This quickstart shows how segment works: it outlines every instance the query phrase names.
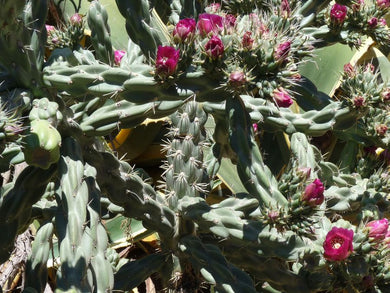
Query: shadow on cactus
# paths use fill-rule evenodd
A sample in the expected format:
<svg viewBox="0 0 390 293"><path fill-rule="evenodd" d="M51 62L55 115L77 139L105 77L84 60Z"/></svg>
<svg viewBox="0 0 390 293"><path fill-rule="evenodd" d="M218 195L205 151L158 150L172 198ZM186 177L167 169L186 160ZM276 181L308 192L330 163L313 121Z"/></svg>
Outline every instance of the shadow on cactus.
<svg viewBox="0 0 390 293"><path fill-rule="evenodd" d="M109 15L101 3L92 0L85 21L89 26L91 47L83 47L84 23L81 14L73 14L65 28L47 26L48 1L5 1L0 42L1 93L0 122L2 183L0 206L0 226L4 233L0 240L0 260L6 264L13 260L16 237L28 229L34 231L31 251L26 258L22 286L25 292L104 292L129 291L140 286L154 286L155 291L188 292L388 292L390 286L389 253L390 233L388 228L389 206L389 87L385 63L347 64L335 94L331 97L318 91L308 76L300 76L299 65L311 61L317 49L339 43L359 48L365 38L371 37L375 46L386 53L390 31L384 19L390 5L387 1L283 1L164 1L115 1L121 15ZM110 146L120 147L130 128L147 129L146 124L156 120L163 121L160 133L154 134L163 158L151 167L119 156ZM113 244L109 221L118 216L139 221L157 240L154 248L141 256L125 254L140 242L127 239L122 243L124 250ZM124 17L130 41L127 48L113 48L108 17ZM225 166L223 160L230 165L228 193L219 185ZM17 282L10 277L6 284L1 283L3 291L12 290ZM137 140L151 140L146 134ZM117 134L118 141L108 141ZM210 196L219 193L217 201Z"/></svg>

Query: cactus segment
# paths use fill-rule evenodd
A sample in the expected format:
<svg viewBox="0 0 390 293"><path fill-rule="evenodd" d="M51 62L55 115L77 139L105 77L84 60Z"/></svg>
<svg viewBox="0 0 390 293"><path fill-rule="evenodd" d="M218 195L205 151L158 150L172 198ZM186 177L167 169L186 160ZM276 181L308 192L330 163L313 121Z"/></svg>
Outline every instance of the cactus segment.
<svg viewBox="0 0 390 293"><path fill-rule="evenodd" d="M257 292L254 287L252 281L248 275L231 264L228 264L218 247L208 244L203 244L200 239L194 236L185 236L180 241L179 248L184 254L188 254L190 261L197 270L199 270L205 281L213 285L213 286L217 292Z"/></svg>
<svg viewBox="0 0 390 293"><path fill-rule="evenodd" d="M207 121L207 115L202 109L199 103L191 100L175 113L171 115L172 127L168 135L168 141L164 147L167 152L167 160L165 163L165 170L164 175L166 183L166 191L170 205L173 210L177 210L177 203L184 195L191 196L203 196L207 192L209 179L203 161L203 149L206 138L204 125Z"/></svg>
<svg viewBox="0 0 390 293"><path fill-rule="evenodd" d="M242 95L241 97L250 116L253 123L257 123L262 126L264 130L273 132L278 131L282 131L291 134L297 132L301 132L311 136L321 136L331 129L340 130L350 129L357 121L361 114L342 103L338 102L332 102L327 106L320 110L312 110L308 111L303 114L296 114L287 109L281 108L280 109L262 99L257 98L255 99L249 96ZM225 104L223 103L219 104L207 102L204 105L205 112L215 115L222 115Z"/></svg>
<svg viewBox="0 0 390 293"><path fill-rule="evenodd" d="M35 237L32 247L32 252L28 260L26 267L26 282L25 287L34 289L38 292L43 292L46 285L47 279L47 262L49 258L52 243L51 242L54 230L54 226L52 222L48 222L40 227Z"/></svg>
<svg viewBox="0 0 390 293"><path fill-rule="evenodd" d="M237 170L242 182L251 195L259 200L261 206L273 206L273 207L286 205L287 201L285 197L279 192L277 182L269 169L263 162L261 154L255 142L252 126L249 116L244 107L244 104L240 97L232 97L226 101L226 113L229 118L229 137L230 145L237 155L239 160L237 163Z"/></svg>
<svg viewBox="0 0 390 293"><path fill-rule="evenodd" d="M121 13L126 20L126 29L129 36L141 49L144 55L148 57L154 57L157 50L157 46L167 41L164 37L164 33L159 26L156 18L158 15L151 11L149 1L141 0L142 1L134 0L128 1L120 0L116 0L118 8Z"/></svg>
<svg viewBox="0 0 390 293"><path fill-rule="evenodd" d="M24 139L24 146L23 151L25 156L25 160L29 165L39 167L47 170L50 166L58 161L60 157L61 136L57 130L46 120L33 120L31 123L30 130Z"/></svg>
<svg viewBox="0 0 390 293"><path fill-rule="evenodd" d="M39 99L35 99L32 104L32 108L29 114L29 119L31 122L35 120L47 120L50 124L51 125L56 128L63 117L61 112L58 110L59 106L56 102L52 102L50 101L46 98L43 98Z"/></svg>
<svg viewBox="0 0 390 293"><path fill-rule="evenodd" d="M90 5L88 13L88 24L91 31L91 36L92 44L94 48L97 59L103 62L112 66L114 61L114 54L111 42L110 35L110 29L107 22L108 18L107 12L103 6L97 1L93 1Z"/></svg>
<svg viewBox="0 0 390 293"><path fill-rule="evenodd" d="M123 265L115 275L115 279L114 290L119 290L128 291L136 287L151 275L156 272L160 271L161 268L167 259L167 255L163 253L155 253L134 261L131 261ZM130 280L128 276L132 276Z"/></svg>
<svg viewBox="0 0 390 293"><path fill-rule="evenodd" d="M32 221L31 216L32 205L38 201L45 191L48 183L55 174L56 167L54 166L46 170L30 166L23 170L21 174L17 178L12 188L2 189L0 208L0 226L2 226L7 233L1 239L1 247L5 249L0 252L0 262L2 263L7 260L12 250L12 249L16 235L24 231Z"/></svg>

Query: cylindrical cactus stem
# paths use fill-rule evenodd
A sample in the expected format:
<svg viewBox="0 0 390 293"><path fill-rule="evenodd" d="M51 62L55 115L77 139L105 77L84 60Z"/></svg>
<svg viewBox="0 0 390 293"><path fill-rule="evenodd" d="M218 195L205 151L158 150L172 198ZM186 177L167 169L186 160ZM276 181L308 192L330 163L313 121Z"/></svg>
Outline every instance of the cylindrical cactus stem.
<svg viewBox="0 0 390 293"><path fill-rule="evenodd" d="M176 24L180 19L187 18L196 18L198 14L199 14L201 10L201 6L200 1L194 0L174 0L172 1L171 1L170 5L172 12L170 16L169 17L170 22Z"/></svg>
<svg viewBox="0 0 390 293"><path fill-rule="evenodd" d="M9 19L8 25L12 33L3 34L0 37L0 49L3 53L0 57L0 63L5 72L12 78L19 87L31 89L34 94L39 96L41 93L40 85L42 84L42 76L41 69L43 64L44 52L44 47L46 36L44 27L47 11L47 0L42 1L29 1L25 2L25 6L21 15L16 16L16 20Z"/></svg>
<svg viewBox="0 0 390 293"><path fill-rule="evenodd" d="M82 158L81 148L78 142L72 138L69 137L63 140L62 153L59 163L59 175L58 188L56 192L56 198L58 205L58 211L56 217L56 230L59 241L59 252L61 261L61 265L57 273L57 287L64 291L74 289L86 292L91 292L93 285L89 283L87 272L90 258L87 258L92 247L84 247L84 239L85 223L87 223L87 213L86 209L89 199L89 194L88 185L84 173L85 168Z"/></svg>
<svg viewBox="0 0 390 293"><path fill-rule="evenodd" d="M91 31L91 38L92 44L94 48L97 59L103 62L112 66L114 62L114 54L110 37L110 29L107 21L108 17L106 9L97 1L95 0L90 5L88 13L88 24Z"/></svg>
<svg viewBox="0 0 390 293"><path fill-rule="evenodd" d="M16 234L24 231L32 221L31 216L32 207L40 198L45 192L47 184L55 174L56 166L53 166L46 170L29 166L23 170L21 174L17 178L14 184L11 184L12 188L3 188L1 191L1 195L2 201L0 207L0 225L4 231L4 237L0 238L0 263L4 262L9 256L9 254L12 249Z"/></svg>
<svg viewBox="0 0 390 293"><path fill-rule="evenodd" d="M14 23L17 19L17 18L22 12L26 2L25 0L3 0L0 2L2 8L0 14L0 26L2 29L2 34L6 34L12 31L12 26L16 24Z"/></svg>
<svg viewBox="0 0 390 293"><path fill-rule="evenodd" d="M189 235L180 239L179 247L180 253L186 256L194 267L202 276L206 282L213 285L217 292L256 292L252 279L245 273L233 265L228 263L218 247L210 244L203 244L201 240L195 236ZM181 288L185 291L191 288ZM199 282L199 276L197 278Z"/></svg>
<svg viewBox="0 0 390 293"><path fill-rule="evenodd" d="M181 99L177 101L147 102L140 104L136 104L125 101L120 101L109 104L108 103L95 111L81 121L80 126L84 134L90 136L108 135L114 130L118 128L130 128L135 127L143 122L147 118L153 118L155 119L167 116L172 113L184 103Z"/></svg>
<svg viewBox="0 0 390 293"><path fill-rule="evenodd" d="M87 207L89 221L85 226L85 228L82 241L84 250L87 258L91 260L90 263L89 269L92 273L93 279L93 283L96 288L97 292L108 292L112 290L114 281L113 270L111 265L105 255L108 244L108 238L107 233L100 219L100 209L101 211L100 200L101 194L98 186L96 182L96 169L86 164L84 173L86 178L86 182L88 186L90 202Z"/></svg>
<svg viewBox="0 0 390 293"><path fill-rule="evenodd" d="M47 222L40 227L35 237L34 241L32 245L32 252L27 262L26 267L26 271L25 288L32 288L39 292L43 292L45 288L47 281L47 262L49 258L52 247L52 240L54 228L54 224L51 222Z"/></svg>
<svg viewBox="0 0 390 293"><path fill-rule="evenodd" d="M144 281L151 275L156 272L159 272L164 265L169 261L169 256L165 253L157 253L151 254L133 261L128 262L121 267L115 275L114 291L128 291L136 287Z"/></svg>
<svg viewBox="0 0 390 293"><path fill-rule="evenodd" d="M252 197L254 197L259 200L261 206L270 207L286 206L287 202L286 198L279 191L277 182L270 170L264 163L259 149L254 138L253 127L248 113L242 100L238 95L227 99L226 104L226 114L229 120L229 137L230 145L237 155L237 167L238 173L242 182Z"/></svg>
<svg viewBox="0 0 390 293"><path fill-rule="evenodd" d="M197 102L191 101L183 106L180 110L170 116L172 123L171 129L168 135L168 140L165 146L167 153L166 169L164 175L166 183L165 188L168 195L168 200L172 209L177 210L178 203L184 195L191 196L202 196L207 192L209 180L203 160L203 149L206 138L205 125L208 116Z"/></svg>
<svg viewBox="0 0 390 293"><path fill-rule="evenodd" d="M137 175L130 165L124 162L120 162L113 154L106 152L99 152L93 149L88 149L85 153L84 157L88 163L96 168L97 172L97 181L102 193L106 195L113 204L124 208L123 212L124 216L141 220L146 228L153 230L159 233L163 243L172 248L175 242L176 224L176 217L173 211L166 206L164 199L160 197L150 185L143 181L141 177Z"/></svg>
<svg viewBox="0 0 390 293"><path fill-rule="evenodd" d="M311 110L301 114L294 113L289 109L283 108L279 108L263 99L250 97L251 96L241 95L241 98L246 109L250 116L253 123L258 123L260 127L267 131L273 132L280 131L290 134L297 132L301 132L310 136L319 136L323 135L330 130L345 130L351 128L361 116L361 113L351 108L346 104L341 102L332 102L320 110ZM205 111L211 114L221 115L225 112L225 107L224 103L214 103L206 102L204 106Z"/></svg>
<svg viewBox="0 0 390 293"><path fill-rule="evenodd" d="M11 165L15 165L24 162L24 156L22 151L22 147L18 144L14 143L10 143L4 150L0 155L0 171L1 173L5 172L9 169Z"/></svg>
<svg viewBox="0 0 390 293"><path fill-rule="evenodd" d="M117 5L119 10L126 20L126 29L128 34L133 41L138 44L146 57L154 57L157 51L157 46L162 44L165 41L164 34L159 27L156 27L153 19L157 16L152 13L149 5L149 1L145 0L116 0Z"/></svg>

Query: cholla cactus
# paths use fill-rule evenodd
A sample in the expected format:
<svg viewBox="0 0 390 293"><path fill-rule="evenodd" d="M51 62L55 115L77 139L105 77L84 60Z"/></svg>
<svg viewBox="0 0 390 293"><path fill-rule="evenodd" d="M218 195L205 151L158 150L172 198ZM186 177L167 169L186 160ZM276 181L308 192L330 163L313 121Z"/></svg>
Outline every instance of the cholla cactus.
<svg viewBox="0 0 390 293"><path fill-rule="evenodd" d="M175 1L116 0L121 15L110 15L99 1L92 1L86 16L93 48L83 48L79 42L85 28L82 15L74 14L63 29L46 25L47 1L18 1L4 0L0 36L0 96L1 170L13 175L3 179L0 204L0 227L4 233L0 240L0 262L10 257L16 236L26 230L33 221L39 225L26 266L24 290L42 292L47 285L47 265L54 239L58 244L55 282L56 292L94 292L129 291L151 276L159 279L160 289L172 292L197 292L208 289L212 292L385 292L390 286L388 218L390 214L389 189L390 88L385 62L346 64L334 96L320 93L307 77L301 76L300 66L316 54L316 50L339 42L359 49L365 37L371 37L376 50L387 50L390 32L384 20L389 8L388 1L218 1ZM130 163L118 158L103 139L118 131L139 126L149 119L163 119L170 128L163 141L162 182L158 184ZM118 215L141 221L145 228L158 234L159 249L145 257L119 262L102 219ZM108 17L123 17L130 40L126 50L113 48ZM212 205L209 194L226 168L226 160L232 165L227 183L233 190ZM330 148L319 143L324 137L333 141ZM19 173L14 172L14 165L24 169ZM44 57L45 46L52 51Z"/></svg>

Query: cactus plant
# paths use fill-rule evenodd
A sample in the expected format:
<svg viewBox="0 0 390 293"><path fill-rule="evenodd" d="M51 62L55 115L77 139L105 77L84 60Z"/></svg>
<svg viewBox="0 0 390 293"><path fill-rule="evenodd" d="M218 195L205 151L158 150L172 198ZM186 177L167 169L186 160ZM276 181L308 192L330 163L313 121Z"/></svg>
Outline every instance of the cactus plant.
<svg viewBox="0 0 390 293"><path fill-rule="evenodd" d="M10 258L16 236L32 225L37 228L25 271L24 292L42 292L48 283L48 261L57 246L54 280L50 281L56 292L99 292L130 291L151 276L160 290L171 292L385 292L390 289L389 246L390 135L389 104L390 90L388 54L390 30L385 21L390 1L249 1L176 1L116 0L120 15L110 15L100 1L90 3L84 23L82 14L77 10L61 28L47 24L48 0L2 1L0 43L0 169L11 176L2 176L0 195L0 227L5 231L0 238L0 263ZM323 93L316 88L310 76L301 76L301 66L321 50L337 43L359 49L367 38L378 53L376 59L359 58L345 65L337 86L333 92ZM157 179L126 157L118 158L111 136L148 124L151 119L163 120L166 126L158 137L163 158L158 165L160 175ZM158 248L146 256L119 261L120 256L112 245L104 221L119 214L128 220L135 219L158 238ZM127 48L113 48L109 17L123 17L129 40ZM215 191L227 160L230 165L231 191L212 203L209 194ZM91 30L91 47L83 47L84 24ZM234 181L240 183L240 191L235 191Z"/></svg>

